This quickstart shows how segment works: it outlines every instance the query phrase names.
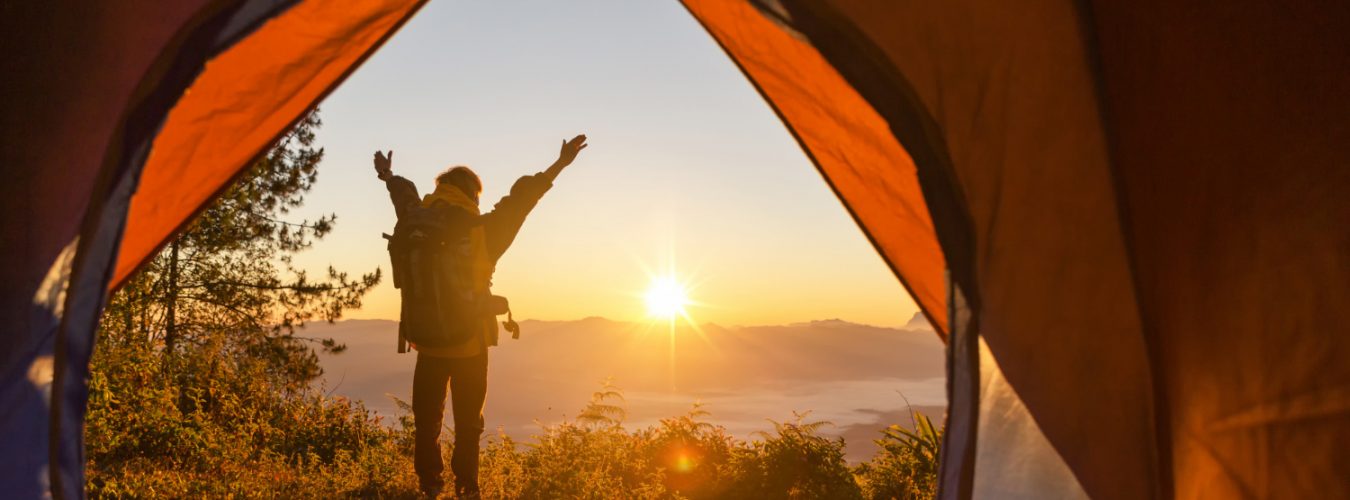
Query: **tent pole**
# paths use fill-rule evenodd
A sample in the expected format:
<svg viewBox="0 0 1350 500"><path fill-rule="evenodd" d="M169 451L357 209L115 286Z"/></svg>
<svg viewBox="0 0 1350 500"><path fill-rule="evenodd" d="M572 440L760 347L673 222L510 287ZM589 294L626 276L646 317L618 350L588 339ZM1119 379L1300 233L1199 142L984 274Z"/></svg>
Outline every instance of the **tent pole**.
<svg viewBox="0 0 1350 500"><path fill-rule="evenodd" d="M964 292L947 271L949 335L947 345L947 385L948 407L940 456L937 499L946 500L963 500L971 498L973 490L980 410L980 378L978 318L966 300Z"/></svg>

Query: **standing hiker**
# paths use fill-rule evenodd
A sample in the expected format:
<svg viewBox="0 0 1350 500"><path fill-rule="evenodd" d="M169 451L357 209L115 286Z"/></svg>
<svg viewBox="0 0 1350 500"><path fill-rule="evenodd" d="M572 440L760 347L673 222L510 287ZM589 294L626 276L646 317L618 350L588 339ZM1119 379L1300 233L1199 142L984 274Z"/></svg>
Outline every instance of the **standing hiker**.
<svg viewBox="0 0 1350 500"><path fill-rule="evenodd" d="M524 220L560 172L587 146L584 134L562 143L558 159L546 171L520 178L488 214L479 211L482 182L470 168L458 165L437 176L434 192L420 198L413 182L391 173L393 151L373 155L376 173L385 183L399 220L389 244L395 285L401 289L403 300L400 325L400 348L405 338L417 352L412 401L415 423L415 468L423 492L434 498L443 488L443 467L438 441L443 421L446 392L449 383L455 437L451 466L459 498L478 498L478 442L484 429L483 410L486 395L488 348L497 344L496 315L509 313L505 299L491 295L490 286L495 264L514 240Z"/></svg>

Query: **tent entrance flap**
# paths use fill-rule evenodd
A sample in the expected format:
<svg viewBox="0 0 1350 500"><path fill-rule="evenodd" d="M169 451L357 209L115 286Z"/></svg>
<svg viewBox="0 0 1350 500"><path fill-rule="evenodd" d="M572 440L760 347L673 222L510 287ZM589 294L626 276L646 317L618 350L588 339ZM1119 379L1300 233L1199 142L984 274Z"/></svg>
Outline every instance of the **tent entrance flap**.
<svg viewBox="0 0 1350 500"><path fill-rule="evenodd" d="M112 283L118 286L204 206L227 187L230 181L335 87L403 24L426 0L304 0L270 21L212 60L168 116L141 174L140 185L132 201Z"/></svg>
<svg viewBox="0 0 1350 500"><path fill-rule="evenodd" d="M684 0L685 7L699 20L775 111L913 298L940 336L947 332L944 277L945 263L921 189L913 160L891 132L887 123L830 64L812 47L744 1Z"/></svg>
<svg viewBox="0 0 1350 500"><path fill-rule="evenodd" d="M0 412L0 432L28 438L0 441L0 490L21 496L79 497L83 487L82 426L87 395L84 385L99 312L106 290L119 284L259 154L355 68L417 10L424 0L159 2L138 0L92 5L58 0L5 5L2 72L16 78L0 88L5 104L0 159L17 169L4 188L1 233L13 244L4 247L6 283L1 316L10 327L0 350L0 400L8 411ZM55 269L58 280L45 279L46 270Z"/></svg>
<svg viewBox="0 0 1350 500"><path fill-rule="evenodd" d="M782 0L775 2L686 2L777 109L808 101L817 109L838 105L834 97L772 92L772 82L791 89L815 89L834 78L877 121L874 127L854 127L841 132L856 137L883 136L906 156L904 176L929 214L923 240L942 248L919 274L930 273L931 291L940 291L943 265L965 290L982 337L999 360L1004 375L1089 494L1097 497L1150 498L1158 482L1149 363L1141 331L1121 226L1086 28L1076 4L1046 0L1022 5L972 0L926 3L873 0ZM835 181L840 196L904 280L912 257L885 244L906 233L895 225L899 215L868 211L870 192L849 190L847 177ZM863 171L859 184L897 177L896 163L873 157L864 165L818 161L824 173ZM798 131L818 126L810 114L780 113ZM802 60L819 61L824 70L798 71ZM807 150L854 143L839 138L830 144L804 144ZM908 195L886 192L878 195L894 200ZM793 55L777 61L763 52ZM765 46L779 36L783 47ZM911 286L922 305L924 293ZM768 15L749 4L766 5Z"/></svg>

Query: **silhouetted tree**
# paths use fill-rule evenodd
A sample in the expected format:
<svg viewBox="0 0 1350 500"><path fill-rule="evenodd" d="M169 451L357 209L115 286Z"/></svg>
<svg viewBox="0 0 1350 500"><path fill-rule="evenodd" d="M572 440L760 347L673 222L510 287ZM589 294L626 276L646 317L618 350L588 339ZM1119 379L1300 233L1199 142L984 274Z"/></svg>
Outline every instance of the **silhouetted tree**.
<svg viewBox="0 0 1350 500"><path fill-rule="evenodd" d="M332 231L336 217L330 213L315 220L288 220L288 215L303 204L305 194L314 186L324 151L314 145L315 131L321 124L317 111L303 119L127 282L108 304L100 331L103 345L140 345L156 351L167 374L188 390L199 379L224 373L256 372L274 389L288 391L303 386L322 374L313 347L339 352L344 347L328 339L311 339L295 335L296 328L312 320L336 321L344 310L360 306L362 297L382 278L379 270L354 278L329 266L326 276L318 280L292 265L292 256ZM184 364L186 359L200 360L204 365Z"/></svg>

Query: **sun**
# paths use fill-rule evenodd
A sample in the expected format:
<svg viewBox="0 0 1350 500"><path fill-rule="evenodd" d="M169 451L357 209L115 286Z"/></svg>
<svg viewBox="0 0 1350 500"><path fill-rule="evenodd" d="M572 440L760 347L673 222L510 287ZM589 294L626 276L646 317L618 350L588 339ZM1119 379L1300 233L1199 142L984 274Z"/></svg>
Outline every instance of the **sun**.
<svg viewBox="0 0 1350 500"><path fill-rule="evenodd" d="M645 295L645 301L649 315L659 318L670 319L684 314L684 308L689 302L684 287L672 277L668 276L654 278Z"/></svg>

